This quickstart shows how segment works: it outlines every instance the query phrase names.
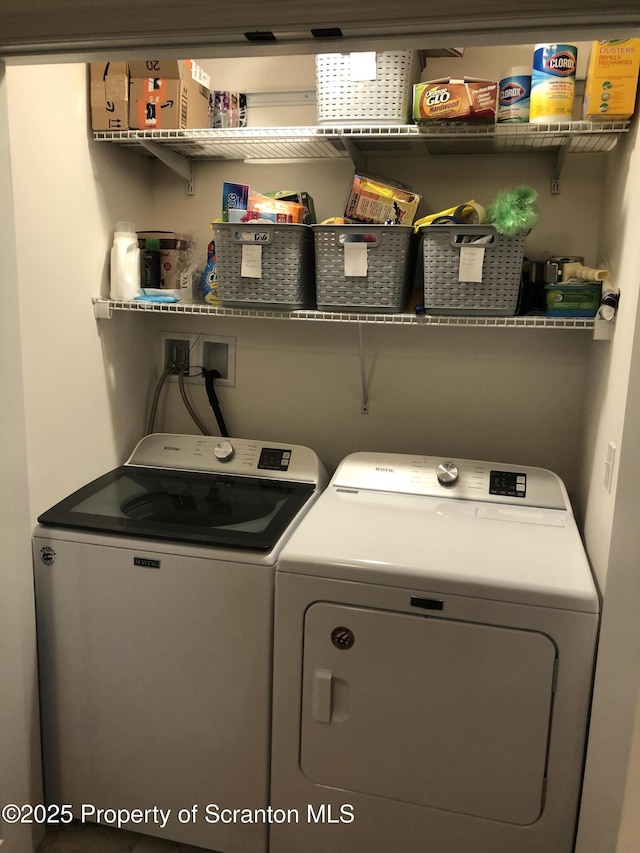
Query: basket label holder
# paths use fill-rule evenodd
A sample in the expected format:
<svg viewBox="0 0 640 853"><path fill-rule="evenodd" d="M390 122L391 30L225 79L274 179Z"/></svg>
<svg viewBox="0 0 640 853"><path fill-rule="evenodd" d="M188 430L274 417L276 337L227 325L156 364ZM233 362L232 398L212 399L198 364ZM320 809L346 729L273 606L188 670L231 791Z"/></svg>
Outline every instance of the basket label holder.
<svg viewBox="0 0 640 853"><path fill-rule="evenodd" d="M483 277L483 266L485 249L484 246L461 245L459 256L458 281L470 283L482 283Z"/></svg>

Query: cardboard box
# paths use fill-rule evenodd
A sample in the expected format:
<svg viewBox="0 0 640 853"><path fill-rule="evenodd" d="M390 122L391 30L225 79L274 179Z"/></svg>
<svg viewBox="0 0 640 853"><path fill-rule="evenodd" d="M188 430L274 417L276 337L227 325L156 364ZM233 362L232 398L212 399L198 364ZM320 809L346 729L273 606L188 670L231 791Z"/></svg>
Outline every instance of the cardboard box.
<svg viewBox="0 0 640 853"><path fill-rule="evenodd" d="M168 60L148 59L129 62L129 72L131 78L142 78L152 76L167 79L181 79L190 76L206 88L210 88L210 77L194 60Z"/></svg>
<svg viewBox="0 0 640 853"><path fill-rule="evenodd" d="M355 174L345 207L344 218L353 223L378 224L393 224L412 225L421 197L421 196L402 187L378 180L374 178Z"/></svg>
<svg viewBox="0 0 640 853"><path fill-rule="evenodd" d="M130 83L129 124L132 129L191 129L208 127L209 90L190 76L186 75L181 78L170 78L154 77L132 78Z"/></svg>
<svg viewBox="0 0 640 853"><path fill-rule="evenodd" d="M599 40L592 44L583 99L583 119L590 120L624 121L631 118L635 110L637 84L640 65L640 39Z"/></svg>
<svg viewBox="0 0 640 853"><path fill-rule="evenodd" d="M90 102L92 129L97 130L127 130L129 126L129 74L126 62L90 63Z"/></svg>
<svg viewBox="0 0 640 853"><path fill-rule="evenodd" d="M496 122L498 99L498 83L477 78L466 77L458 79L444 78L415 84L413 88L413 119L418 124L425 124L445 122L455 124L487 124Z"/></svg>

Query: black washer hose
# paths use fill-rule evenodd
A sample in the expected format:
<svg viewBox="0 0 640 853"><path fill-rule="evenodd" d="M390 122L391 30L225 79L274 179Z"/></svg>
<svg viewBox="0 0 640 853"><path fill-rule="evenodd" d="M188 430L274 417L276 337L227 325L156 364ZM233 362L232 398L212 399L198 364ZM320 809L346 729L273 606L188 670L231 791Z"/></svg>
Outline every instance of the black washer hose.
<svg viewBox="0 0 640 853"><path fill-rule="evenodd" d="M205 378L205 386L210 404L215 416L221 436L225 437L229 437L229 433L227 429L215 389L215 379L222 377L218 370L213 369L209 370L203 369L203 373Z"/></svg>

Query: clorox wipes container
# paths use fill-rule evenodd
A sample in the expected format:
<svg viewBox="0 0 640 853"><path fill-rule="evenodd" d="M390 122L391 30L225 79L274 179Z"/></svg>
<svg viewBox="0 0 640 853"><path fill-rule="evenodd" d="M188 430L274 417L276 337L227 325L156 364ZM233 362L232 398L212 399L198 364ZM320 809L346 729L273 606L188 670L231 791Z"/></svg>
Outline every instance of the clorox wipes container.
<svg viewBox="0 0 640 853"><path fill-rule="evenodd" d="M577 49L574 45L560 44L540 44L535 46L532 74L530 102L530 122L539 123L561 123L571 121L573 110L577 56Z"/></svg>
<svg viewBox="0 0 640 853"><path fill-rule="evenodd" d="M531 69L526 66L515 66L502 73L499 85L499 95L497 121L501 123L505 122L516 123L529 123L530 107Z"/></svg>

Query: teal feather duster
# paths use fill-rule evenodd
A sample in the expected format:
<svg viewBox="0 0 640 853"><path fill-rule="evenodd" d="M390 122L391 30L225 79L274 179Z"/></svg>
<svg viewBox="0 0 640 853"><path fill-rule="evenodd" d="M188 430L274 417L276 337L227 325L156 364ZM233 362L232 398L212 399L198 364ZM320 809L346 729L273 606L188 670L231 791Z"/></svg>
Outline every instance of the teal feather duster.
<svg viewBox="0 0 640 853"><path fill-rule="evenodd" d="M530 230L537 221L539 216L536 204L537 190L527 186L519 186L508 190L501 190L487 208L487 222L494 226L499 233L509 236L513 236L517 233Z"/></svg>

